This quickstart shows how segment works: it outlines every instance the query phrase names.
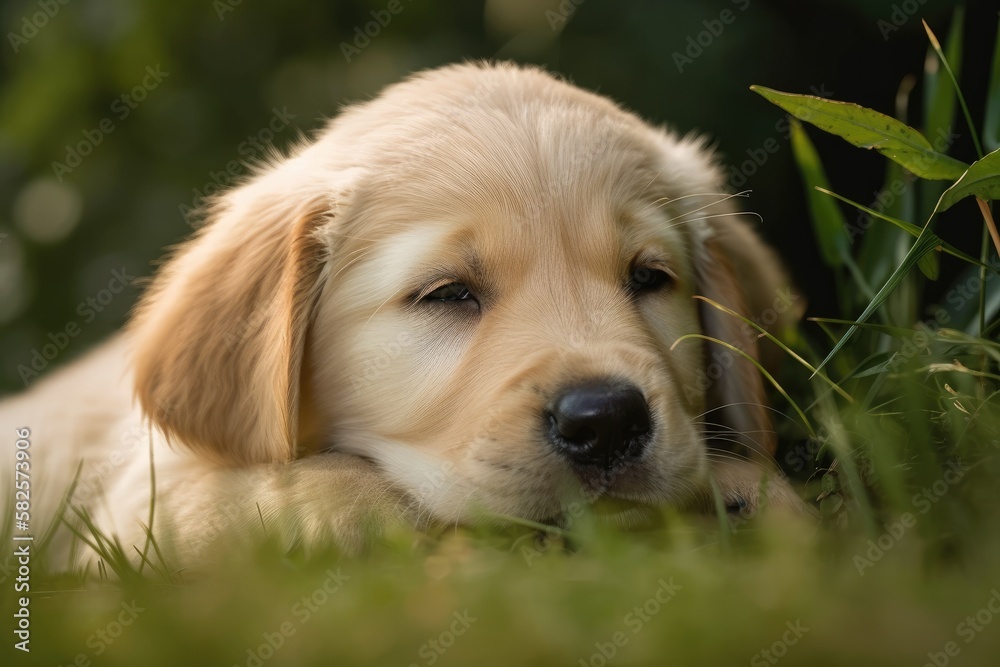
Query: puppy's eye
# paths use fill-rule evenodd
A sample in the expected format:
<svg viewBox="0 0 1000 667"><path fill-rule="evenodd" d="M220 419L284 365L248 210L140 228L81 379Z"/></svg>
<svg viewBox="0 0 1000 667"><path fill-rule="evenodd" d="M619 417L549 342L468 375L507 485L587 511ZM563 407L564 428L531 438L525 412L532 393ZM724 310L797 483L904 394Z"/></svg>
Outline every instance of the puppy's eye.
<svg viewBox="0 0 1000 667"><path fill-rule="evenodd" d="M423 297L423 301L434 302L462 302L477 303L475 297L466 285L458 282L447 284L432 291Z"/></svg>
<svg viewBox="0 0 1000 667"><path fill-rule="evenodd" d="M629 280L629 286L632 291L636 293L647 292L657 290L669 285L672 281L672 277L665 271L658 269L642 266L633 269L632 273Z"/></svg>

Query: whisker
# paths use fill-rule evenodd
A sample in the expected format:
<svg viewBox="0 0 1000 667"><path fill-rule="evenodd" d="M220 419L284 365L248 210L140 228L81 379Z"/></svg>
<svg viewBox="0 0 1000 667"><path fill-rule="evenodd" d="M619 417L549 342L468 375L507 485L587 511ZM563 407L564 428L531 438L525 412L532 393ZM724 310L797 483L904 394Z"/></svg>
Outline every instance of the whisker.
<svg viewBox="0 0 1000 667"><path fill-rule="evenodd" d="M672 229L681 225L722 217L741 216L747 215L756 217L759 221L763 222L763 217L758 213L750 211L734 211L734 212L715 214L689 219L681 220L674 222L672 221L676 219L666 221L669 223L672 222L674 224L668 224L667 229Z"/></svg>
<svg viewBox="0 0 1000 667"><path fill-rule="evenodd" d="M676 221L714 206L739 196L745 196L738 193L736 194L730 194L726 195L721 198L699 207L690 211L685 212L677 216L666 221L668 223ZM666 200L656 208L661 208L681 199L682 197L671 200ZM700 196L698 195L687 195L684 197L692 196Z"/></svg>
<svg viewBox="0 0 1000 667"><path fill-rule="evenodd" d="M772 406L761 403L746 401L748 402L734 402L712 407L693 417L696 419L707 416L709 413L729 407L744 406L748 406L759 407L772 412L784 418L791 423L798 425L798 422L788 414Z"/></svg>
<svg viewBox="0 0 1000 667"><path fill-rule="evenodd" d="M699 193L693 193L672 198L660 198L652 203L667 205L688 198L709 196L722 197L722 198L713 203L718 203L736 197L749 198L751 190L746 190L736 193L717 192ZM706 205L711 206L712 204Z"/></svg>

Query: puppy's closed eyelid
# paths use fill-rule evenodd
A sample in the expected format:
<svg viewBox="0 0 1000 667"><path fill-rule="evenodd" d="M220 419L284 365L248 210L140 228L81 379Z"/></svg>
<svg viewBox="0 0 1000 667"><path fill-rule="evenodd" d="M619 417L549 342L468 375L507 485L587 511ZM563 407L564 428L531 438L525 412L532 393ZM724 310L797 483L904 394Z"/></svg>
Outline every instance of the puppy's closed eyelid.
<svg viewBox="0 0 1000 667"><path fill-rule="evenodd" d="M649 270L661 271L666 274L672 284L676 284L682 281L679 273L676 269L673 262L664 257L660 253L644 252L640 252L630 264L628 271L629 275L641 268Z"/></svg>
<svg viewBox="0 0 1000 667"><path fill-rule="evenodd" d="M453 272L443 276L437 273L435 277L430 277L418 282L418 286L408 290L401 290L401 294L406 294L400 301L400 305L407 310L414 311L424 308L443 308L447 310L449 306L456 312L480 312L483 305L480 293L472 282L456 277ZM434 293L441 290L452 286L456 288L455 294L463 293L467 294L467 298L441 299L433 298Z"/></svg>
<svg viewBox="0 0 1000 667"><path fill-rule="evenodd" d="M423 282L422 286L412 291L412 298L417 301L425 299L429 294L446 286L454 283L465 284L469 284L464 281L456 277L443 277Z"/></svg>

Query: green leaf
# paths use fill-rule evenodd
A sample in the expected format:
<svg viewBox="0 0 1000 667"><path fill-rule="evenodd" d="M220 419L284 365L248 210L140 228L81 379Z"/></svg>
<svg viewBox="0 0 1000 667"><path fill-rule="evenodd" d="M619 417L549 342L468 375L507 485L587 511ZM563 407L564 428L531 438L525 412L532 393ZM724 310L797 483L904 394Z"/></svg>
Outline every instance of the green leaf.
<svg viewBox="0 0 1000 667"><path fill-rule="evenodd" d="M937 204L936 211L941 212L946 210L965 197L974 196L984 200L991 200L1000 198L1000 148L972 164L960 179L944 192Z"/></svg>
<svg viewBox="0 0 1000 667"><path fill-rule="evenodd" d="M785 93L760 86L750 86L752 90L801 120L841 137L857 147L876 150L905 167L909 171L922 178L934 180L956 180L968 169L966 164L934 150L924 136L917 130L891 117L855 104L828 100L814 96Z"/></svg>
<svg viewBox="0 0 1000 667"><path fill-rule="evenodd" d="M811 217L824 262L830 267L841 267L849 251L849 241L846 234L847 222L835 201L817 191L817 187L828 189L829 184L817 151L800 123L793 119L791 125L791 143L794 155L806 186L806 191Z"/></svg>
<svg viewBox="0 0 1000 667"><path fill-rule="evenodd" d="M940 274L939 256L935 253L931 252L924 255L917 262L918 267L923 274L930 280L937 280Z"/></svg>
<svg viewBox="0 0 1000 667"><path fill-rule="evenodd" d="M938 245L937 241L932 234L924 233L917 239L900 264L872 300L861 315L856 320L858 324L851 326L823 361L817 368L817 372L823 368L857 332L860 323L864 323L885 301L906 275L922 257L932 251Z"/></svg>
<svg viewBox="0 0 1000 667"><path fill-rule="evenodd" d="M993 54L991 76L987 96L984 118L983 139L988 150L993 151L1000 148L1000 22L998 22L998 31Z"/></svg>

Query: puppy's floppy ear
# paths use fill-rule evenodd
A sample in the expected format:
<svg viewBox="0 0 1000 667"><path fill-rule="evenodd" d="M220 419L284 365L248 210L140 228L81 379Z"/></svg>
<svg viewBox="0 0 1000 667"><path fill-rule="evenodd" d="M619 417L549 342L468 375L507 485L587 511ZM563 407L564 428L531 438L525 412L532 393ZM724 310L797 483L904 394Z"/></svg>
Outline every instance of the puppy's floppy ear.
<svg viewBox="0 0 1000 667"><path fill-rule="evenodd" d="M747 225L731 214L707 220L707 230L701 236L695 252L696 292L717 302L775 332L801 316L801 305L791 289L777 257ZM706 393L706 420L722 427L709 428L709 442L717 434L722 442L719 448L732 449L733 440L739 441L746 452L766 459L774 454L776 440L767 409L763 381L760 371L743 356L715 343L706 342L706 376L710 384ZM760 362L763 341L759 341L757 331L741 320L702 301L698 305L705 335L727 342Z"/></svg>
<svg viewBox="0 0 1000 667"><path fill-rule="evenodd" d="M346 185L339 194L329 178L320 186L315 167L299 156L286 161L218 199L210 210L207 223L163 265L141 301L130 325L136 393L147 416L169 436L214 460L239 464L289 460L295 456L300 376L306 330L319 291L333 226L341 216Z"/></svg>

